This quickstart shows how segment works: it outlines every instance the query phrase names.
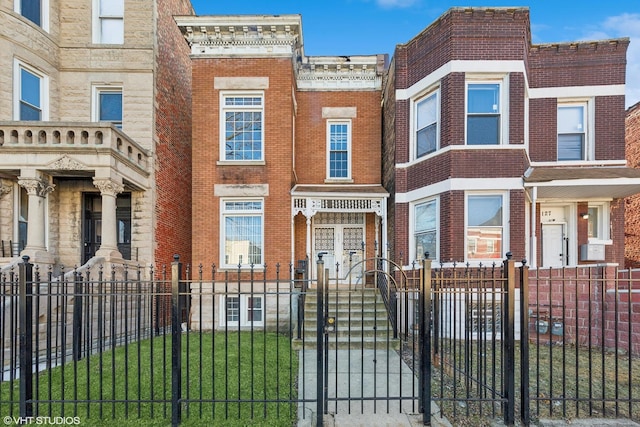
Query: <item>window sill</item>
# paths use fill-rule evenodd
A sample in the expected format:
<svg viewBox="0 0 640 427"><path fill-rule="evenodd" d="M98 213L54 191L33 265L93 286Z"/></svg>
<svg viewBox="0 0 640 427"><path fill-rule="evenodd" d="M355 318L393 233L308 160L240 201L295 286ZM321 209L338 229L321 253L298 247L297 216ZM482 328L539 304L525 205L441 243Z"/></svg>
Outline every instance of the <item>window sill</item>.
<svg viewBox="0 0 640 427"><path fill-rule="evenodd" d="M221 166L263 166L267 164L264 160L256 161L228 161L222 160L216 162L216 165Z"/></svg>
<svg viewBox="0 0 640 427"><path fill-rule="evenodd" d="M595 244L612 245L613 243L613 241L609 239L605 240L594 239L590 238L588 241L589 244Z"/></svg>
<svg viewBox="0 0 640 427"><path fill-rule="evenodd" d="M329 178L324 180L324 183L352 183L354 182L353 179L349 178L338 179L336 178Z"/></svg>

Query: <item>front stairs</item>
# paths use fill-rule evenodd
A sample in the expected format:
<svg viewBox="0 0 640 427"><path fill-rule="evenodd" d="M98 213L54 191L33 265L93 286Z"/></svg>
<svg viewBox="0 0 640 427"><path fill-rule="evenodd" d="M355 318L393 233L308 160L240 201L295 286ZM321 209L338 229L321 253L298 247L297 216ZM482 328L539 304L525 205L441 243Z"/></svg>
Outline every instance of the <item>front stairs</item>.
<svg viewBox="0 0 640 427"><path fill-rule="evenodd" d="M374 288L360 288L355 290L341 289L332 289L325 296L325 306L328 298L328 318L334 318L335 322L332 328L327 328L328 345L329 349L383 349L387 348L400 349L400 339L394 338L393 327L389 320L386 308L378 289ZM309 289L305 295L304 310L304 319L301 339L293 339L293 347L298 350L316 348L318 327L317 322L317 293L315 289Z"/></svg>

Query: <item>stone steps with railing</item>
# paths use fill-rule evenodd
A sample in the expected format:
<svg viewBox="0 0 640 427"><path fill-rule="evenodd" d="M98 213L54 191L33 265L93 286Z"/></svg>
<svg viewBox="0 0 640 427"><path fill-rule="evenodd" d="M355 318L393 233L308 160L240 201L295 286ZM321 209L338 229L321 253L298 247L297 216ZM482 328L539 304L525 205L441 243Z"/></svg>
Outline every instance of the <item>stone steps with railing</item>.
<svg viewBox="0 0 640 427"><path fill-rule="evenodd" d="M393 336L393 328L389 321L386 307L377 289L365 289L354 290L330 290L325 297L325 304L327 304L327 316L335 320L332 327L327 329L328 344L330 349L352 349L399 348L399 340ZM305 294L304 319L302 326L302 337L293 341L294 349L306 349L315 348L317 343L317 309L317 294L313 289ZM323 311L323 319L325 315Z"/></svg>

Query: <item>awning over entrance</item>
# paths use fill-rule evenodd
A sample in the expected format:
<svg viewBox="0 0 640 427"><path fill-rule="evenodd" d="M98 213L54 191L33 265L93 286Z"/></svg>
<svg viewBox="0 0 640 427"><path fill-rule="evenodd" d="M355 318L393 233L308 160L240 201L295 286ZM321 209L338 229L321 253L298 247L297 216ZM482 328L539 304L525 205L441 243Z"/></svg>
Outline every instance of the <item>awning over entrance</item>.
<svg viewBox="0 0 640 427"><path fill-rule="evenodd" d="M378 185L295 185L291 191L293 199L293 214L294 216L301 212L309 218L318 212L333 212L337 211L346 212L373 212L380 216L384 216L384 203L389 194L382 186Z"/></svg>
<svg viewBox="0 0 640 427"><path fill-rule="evenodd" d="M541 199L564 199L623 198L640 192L640 169L636 169L622 166L600 166L598 167L537 167L529 169L524 177L524 184L526 188L537 187L537 197Z"/></svg>

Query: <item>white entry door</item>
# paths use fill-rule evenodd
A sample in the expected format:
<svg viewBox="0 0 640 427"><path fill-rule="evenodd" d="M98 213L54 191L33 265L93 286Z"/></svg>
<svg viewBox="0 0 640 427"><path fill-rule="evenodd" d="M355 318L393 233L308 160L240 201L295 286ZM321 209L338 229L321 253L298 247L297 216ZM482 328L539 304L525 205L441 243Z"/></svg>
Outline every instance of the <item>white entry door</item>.
<svg viewBox="0 0 640 427"><path fill-rule="evenodd" d="M313 241L314 259L317 260L317 254L324 252L323 258L325 269L329 270L330 279L338 278L345 283L349 282L355 284L362 280L363 266L359 265L355 268L350 268L362 261L362 245L364 241L364 214L331 213L333 214L317 214L318 218L314 218Z"/></svg>
<svg viewBox="0 0 640 427"><path fill-rule="evenodd" d="M567 258L565 243L565 224L542 224L542 263L543 267L561 267L566 265L566 256Z"/></svg>

